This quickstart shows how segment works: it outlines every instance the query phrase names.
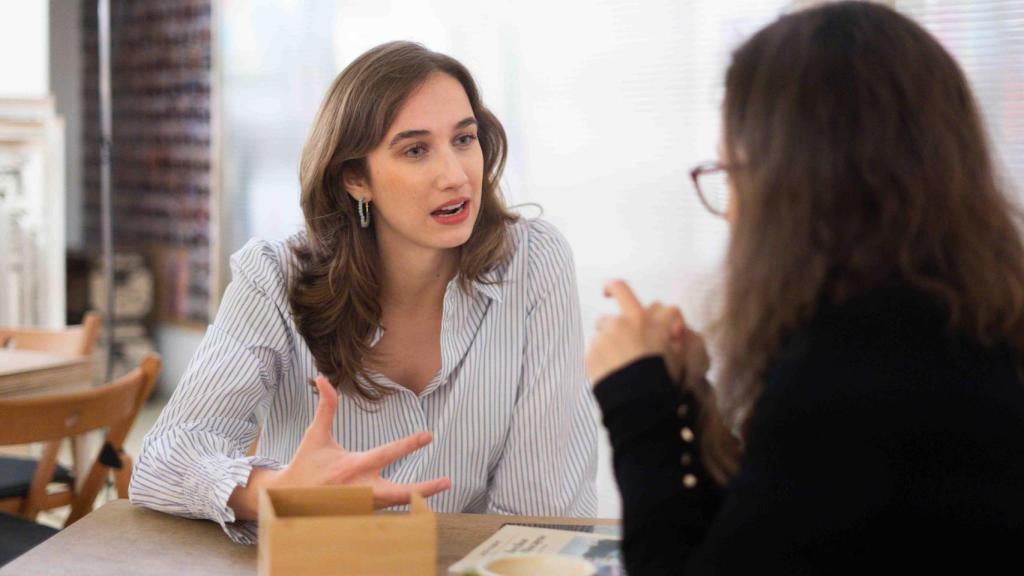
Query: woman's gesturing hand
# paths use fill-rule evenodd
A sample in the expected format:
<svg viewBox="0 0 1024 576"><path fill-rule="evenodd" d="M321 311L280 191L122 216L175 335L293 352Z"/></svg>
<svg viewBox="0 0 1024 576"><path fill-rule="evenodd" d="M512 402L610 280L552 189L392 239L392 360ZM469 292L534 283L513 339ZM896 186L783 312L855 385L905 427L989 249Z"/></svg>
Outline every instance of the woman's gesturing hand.
<svg viewBox="0 0 1024 576"><path fill-rule="evenodd" d="M332 425L338 404L337 393L321 375L316 381L320 399L314 419L307 429L291 462L281 470L254 468L246 486L235 488L228 502L238 519L255 519L257 515L257 496L260 489L292 486L367 485L372 489L375 507L380 508L409 503L413 492L425 497L450 489L450 480L446 477L415 483L402 484L383 479L380 471L391 463L429 444L433 436L428 432L420 432L364 452L349 451L335 441L332 432Z"/></svg>
<svg viewBox="0 0 1024 576"><path fill-rule="evenodd" d="M663 356L671 376L675 381L681 381L685 375L704 375L708 367L708 359L701 336L688 328L678 307L661 305L657 302L644 307L625 282L618 280L610 283L605 287L605 295L616 300L621 314L605 316L599 319L596 334L590 344L586 359L588 373L594 385L613 372L641 358L648 356Z"/></svg>
<svg viewBox="0 0 1024 576"><path fill-rule="evenodd" d="M353 452L347 450L335 441L332 432L332 425L338 404L337 393L321 375L316 381L320 398L317 411L292 460L273 480L273 486L300 485L308 486L331 485L364 485L372 488L376 508L385 507L408 503L413 492L426 497L448 489L451 481L446 477L438 478L418 483L400 484L384 479L381 475L381 470L391 463L429 444L433 436L428 432L419 432L365 452Z"/></svg>

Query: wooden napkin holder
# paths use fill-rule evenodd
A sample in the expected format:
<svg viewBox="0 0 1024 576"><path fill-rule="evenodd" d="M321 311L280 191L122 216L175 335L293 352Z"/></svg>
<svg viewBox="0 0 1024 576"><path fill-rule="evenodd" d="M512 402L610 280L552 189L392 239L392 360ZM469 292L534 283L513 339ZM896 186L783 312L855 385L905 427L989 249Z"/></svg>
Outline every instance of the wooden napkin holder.
<svg viewBox="0 0 1024 576"><path fill-rule="evenodd" d="M372 490L367 487L270 488L261 492L259 503L259 530L258 570L259 576L396 575L434 574L436 570L437 544L436 518L425 500L418 495L413 495L409 513L374 514Z"/></svg>

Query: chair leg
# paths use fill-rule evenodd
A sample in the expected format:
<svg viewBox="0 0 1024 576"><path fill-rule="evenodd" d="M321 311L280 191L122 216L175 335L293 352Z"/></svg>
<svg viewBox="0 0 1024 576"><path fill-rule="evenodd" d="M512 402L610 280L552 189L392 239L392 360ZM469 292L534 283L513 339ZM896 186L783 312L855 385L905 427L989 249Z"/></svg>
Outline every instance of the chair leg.
<svg viewBox="0 0 1024 576"><path fill-rule="evenodd" d="M128 499L129 486L133 467L132 457L125 453L121 453L120 458L122 463L122 467L114 472L114 476L118 499Z"/></svg>
<svg viewBox="0 0 1024 576"><path fill-rule="evenodd" d="M120 469L109 467L100 459L93 463L87 476L81 484L79 489L71 506L71 511L64 525L66 528L93 510L94 504L99 492L109 479L111 472L115 473L114 478L119 497L127 498L128 485L131 477L132 461L130 457L121 450L117 450L118 458L122 464ZM123 441L123 435L116 431L108 431L108 438L113 436Z"/></svg>
<svg viewBox="0 0 1024 576"><path fill-rule="evenodd" d="M24 498L20 497L16 497L14 498L10 498L0 499L0 512L5 512L12 515L17 515L20 511L23 505Z"/></svg>
<svg viewBox="0 0 1024 576"><path fill-rule="evenodd" d="M85 476L87 461L83 459L81 453L82 445L78 436L73 436L69 438L70 449L72 460L72 469L76 480Z"/></svg>
<svg viewBox="0 0 1024 576"><path fill-rule="evenodd" d="M110 469L97 463L93 466L80 491L76 494L74 499L71 504L71 510L68 517L65 521L64 527L66 528L92 511L101 485L106 481Z"/></svg>
<svg viewBox="0 0 1024 576"><path fill-rule="evenodd" d="M30 520L34 520L38 512L42 506L47 494L47 488L53 476L57 454L60 448L60 439L46 443L38 461L37 468L32 480L28 494L24 500L18 514Z"/></svg>

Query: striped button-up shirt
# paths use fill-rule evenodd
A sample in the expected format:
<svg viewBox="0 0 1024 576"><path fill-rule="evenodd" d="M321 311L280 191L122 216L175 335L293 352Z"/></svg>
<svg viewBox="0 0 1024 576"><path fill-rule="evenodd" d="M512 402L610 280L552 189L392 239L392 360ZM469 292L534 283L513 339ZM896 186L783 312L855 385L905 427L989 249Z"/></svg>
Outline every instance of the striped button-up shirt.
<svg viewBox="0 0 1024 576"><path fill-rule="evenodd" d="M572 255L566 241L551 225L538 220L523 220L511 226L512 255L484 280L464 292L455 280L448 284L443 303L440 371L419 396L377 375L379 383L396 389L370 412L342 393L333 426L334 437L347 450L364 451L419 431L432 431L433 443L385 468L382 476L396 482L416 482L449 475L452 488L428 499L435 511L582 516L596 514L597 431L593 402L584 370L582 329ZM233 277L216 316L165 409L145 439L130 485L132 503L177 515L214 520L237 542L255 543L255 523L236 520L226 501L236 487L245 485L253 467L281 468L291 460L319 402L307 381L318 374L312 354L296 328L287 301L288 286L298 267L285 242L251 241L230 259ZM262 428L256 456L244 455Z"/></svg>

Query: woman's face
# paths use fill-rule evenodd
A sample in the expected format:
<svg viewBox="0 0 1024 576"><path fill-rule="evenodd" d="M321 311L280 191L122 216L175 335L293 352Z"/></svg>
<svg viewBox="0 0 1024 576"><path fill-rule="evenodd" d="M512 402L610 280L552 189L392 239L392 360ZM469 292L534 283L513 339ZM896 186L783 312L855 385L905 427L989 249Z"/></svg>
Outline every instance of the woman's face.
<svg viewBox="0 0 1024 576"><path fill-rule="evenodd" d="M410 95L401 108L382 142L366 156L369 179L345 175L346 190L355 198L370 201L378 241L383 245L404 248L450 249L460 246L469 240L479 212L483 178L483 155L477 136L478 126L465 90L457 80L447 74L435 73Z"/></svg>
<svg viewBox="0 0 1024 576"><path fill-rule="evenodd" d="M726 207L725 218L729 224L731 230L735 230L737 214L737 210L738 196L736 192L734 179L730 177L727 179L729 186L729 199Z"/></svg>

